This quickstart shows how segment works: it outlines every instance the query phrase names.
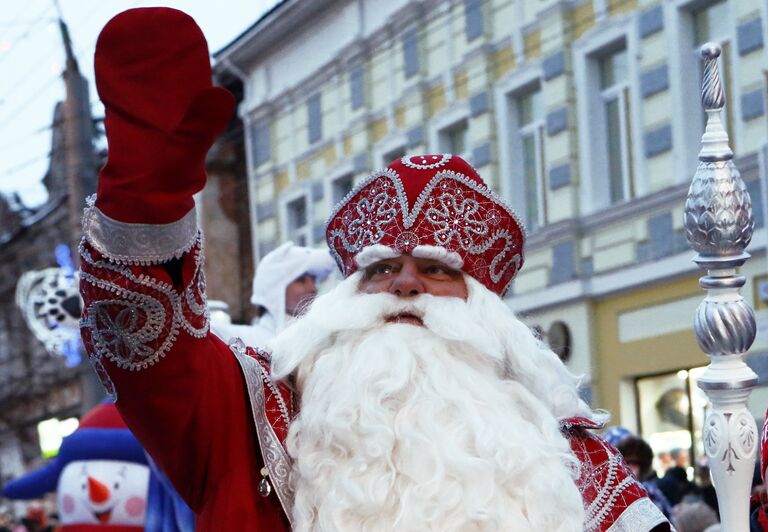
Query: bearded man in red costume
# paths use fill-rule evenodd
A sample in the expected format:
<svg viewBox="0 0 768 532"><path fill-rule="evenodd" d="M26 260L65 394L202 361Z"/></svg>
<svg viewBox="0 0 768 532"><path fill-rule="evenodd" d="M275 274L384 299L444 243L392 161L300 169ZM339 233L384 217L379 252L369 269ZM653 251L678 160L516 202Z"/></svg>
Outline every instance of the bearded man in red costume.
<svg viewBox="0 0 768 532"><path fill-rule="evenodd" d="M262 351L235 341L229 346L208 331L201 235L196 227L193 194L205 185L204 156L231 116L234 101L227 92L211 85L207 45L191 18L171 9L137 9L119 15L104 28L96 45L96 83L105 107L110 158L100 174L97 198L86 210L81 250L82 334L93 365L129 426L196 513L199 530L312 531L486 531L669 530L669 526L613 448L589 432L604 421L578 397L578 381L500 300L523 262L524 231L513 213L462 158L446 154L404 157L360 183L332 212L325 236L345 279Z"/></svg>

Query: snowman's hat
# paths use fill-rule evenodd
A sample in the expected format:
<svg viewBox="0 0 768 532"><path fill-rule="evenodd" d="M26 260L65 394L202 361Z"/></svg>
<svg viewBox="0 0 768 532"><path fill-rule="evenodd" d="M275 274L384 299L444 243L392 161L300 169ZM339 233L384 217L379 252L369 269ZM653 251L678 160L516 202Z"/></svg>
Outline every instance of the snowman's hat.
<svg viewBox="0 0 768 532"><path fill-rule="evenodd" d="M129 431L113 403L103 403L90 410L81 420L78 429L63 439L58 455L43 467L10 482L3 488L2 495L10 499L34 499L56 490L60 474L64 467L71 462L79 460L117 460L148 465L145 453L135 436Z"/></svg>

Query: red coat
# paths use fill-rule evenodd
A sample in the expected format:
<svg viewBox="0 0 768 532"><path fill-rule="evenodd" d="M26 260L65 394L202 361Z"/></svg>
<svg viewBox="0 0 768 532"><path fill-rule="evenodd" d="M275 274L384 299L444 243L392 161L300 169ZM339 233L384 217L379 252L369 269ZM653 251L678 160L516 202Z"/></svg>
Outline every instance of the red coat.
<svg viewBox="0 0 768 532"><path fill-rule="evenodd" d="M291 530L286 513L292 505L292 491L288 478L291 463L283 445L294 410L293 397L287 388L270 380L268 354L241 346L229 347L209 332L200 242L180 260L180 270L162 265L124 265L107 260L85 241L81 250L81 292L85 303L82 325L82 336L93 365L107 389L117 396L117 405L129 427L165 472L197 516L197 530L231 530L275 532ZM583 495L586 511L585 530L608 530L647 531L659 525L668 530L665 519L624 464L617 451L586 429L599 428L590 419L567 419L560 424L582 466L578 487Z"/></svg>

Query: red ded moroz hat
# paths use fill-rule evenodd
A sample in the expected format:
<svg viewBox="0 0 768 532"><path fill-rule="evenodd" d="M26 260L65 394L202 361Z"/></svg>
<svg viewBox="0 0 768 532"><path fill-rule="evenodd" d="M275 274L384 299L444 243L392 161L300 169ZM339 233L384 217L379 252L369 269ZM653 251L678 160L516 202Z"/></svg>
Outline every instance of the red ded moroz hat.
<svg viewBox="0 0 768 532"><path fill-rule="evenodd" d="M487 186L474 169L463 158L450 154L406 156L391 163L387 168L373 173L349 193L332 212L326 228L326 238L332 254L345 277L379 260L405 254L426 258L437 259L463 271L500 296L504 294L523 263L524 228L512 209Z"/></svg>

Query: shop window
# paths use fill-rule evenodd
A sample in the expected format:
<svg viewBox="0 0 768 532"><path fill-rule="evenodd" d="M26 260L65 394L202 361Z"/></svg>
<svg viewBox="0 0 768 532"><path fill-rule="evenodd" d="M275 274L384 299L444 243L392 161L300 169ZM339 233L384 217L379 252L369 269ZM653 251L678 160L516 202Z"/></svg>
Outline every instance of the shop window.
<svg viewBox="0 0 768 532"><path fill-rule="evenodd" d="M652 447L655 455L654 466L659 476L663 476L665 469L673 465L669 462L671 453L678 449L686 451L689 459L680 458L687 470L690 479L693 475L693 465L697 457L703 456L703 442L702 433L705 417L710 404L705 394L697 385L698 379L706 368L700 367L660 375L637 378L636 383L640 429L640 434Z"/></svg>

